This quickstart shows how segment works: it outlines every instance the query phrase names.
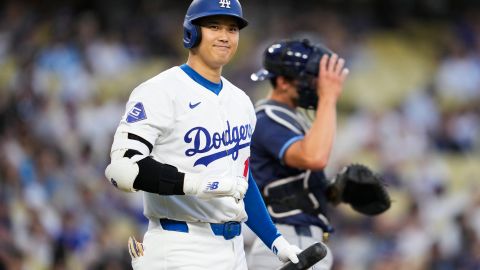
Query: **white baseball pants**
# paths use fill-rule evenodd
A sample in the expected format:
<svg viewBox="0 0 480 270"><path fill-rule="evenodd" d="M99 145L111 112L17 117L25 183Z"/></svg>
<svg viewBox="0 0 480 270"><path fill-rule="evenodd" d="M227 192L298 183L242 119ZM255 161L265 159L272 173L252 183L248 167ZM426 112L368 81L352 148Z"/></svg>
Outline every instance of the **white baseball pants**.
<svg viewBox="0 0 480 270"><path fill-rule="evenodd" d="M163 229L159 222L150 221L148 229L143 238L144 255L138 258L132 259L132 265L134 270L169 270L173 269L190 270L247 270L243 239L242 235L237 236L227 241L223 236L215 235L212 230L209 223L186 223L188 227L188 232L184 232L168 230Z"/></svg>

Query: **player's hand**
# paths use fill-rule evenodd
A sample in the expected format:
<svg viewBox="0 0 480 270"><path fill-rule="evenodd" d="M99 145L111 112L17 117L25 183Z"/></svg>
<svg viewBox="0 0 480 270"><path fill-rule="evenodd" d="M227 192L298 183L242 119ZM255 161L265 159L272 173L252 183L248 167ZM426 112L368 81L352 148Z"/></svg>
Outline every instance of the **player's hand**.
<svg viewBox="0 0 480 270"><path fill-rule="evenodd" d="M202 199L209 199L217 197L227 197L229 196L239 200L243 199L248 188L248 183L245 177L240 176L234 177L229 176L221 177L201 177L197 175L193 174L185 174L183 191L187 195L193 195L198 197Z"/></svg>
<svg viewBox="0 0 480 270"><path fill-rule="evenodd" d="M142 243L137 241L133 236L130 236L128 242L128 250L131 257L131 262L133 269L145 269L145 263L143 259L142 259L144 255L144 247Z"/></svg>
<svg viewBox="0 0 480 270"><path fill-rule="evenodd" d="M343 89L343 84L350 70L344 67L345 61L343 58L339 58L337 54L333 54L329 57L326 53L321 58L318 77L317 89L317 93L320 99L327 97L332 97L336 100L340 96Z"/></svg>
<svg viewBox="0 0 480 270"><path fill-rule="evenodd" d="M285 262L292 261L296 265L299 261L298 256L297 256L302 250L298 247L289 243L288 242L283 236L279 236L272 244L272 250L282 262L287 263Z"/></svg>
<svg viewBox="0 0 480 270"><path fill-rule="evenodd" d="M142 243L137 241L133 236L130 236L128 240L128 250L130 255L132 259L136 259L144 255L144 247Z"/></svg>

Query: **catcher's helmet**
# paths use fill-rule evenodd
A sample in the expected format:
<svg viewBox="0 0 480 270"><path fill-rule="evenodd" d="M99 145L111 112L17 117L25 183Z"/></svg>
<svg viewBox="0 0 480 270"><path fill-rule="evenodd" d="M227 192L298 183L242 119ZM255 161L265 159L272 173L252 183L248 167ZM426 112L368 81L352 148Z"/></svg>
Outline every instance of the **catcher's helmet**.
<svg viewBox="0 0 480 270"><path fill-rule="evenodd" d="M243 18L242 9L241 5L238 0L193 0L188 9L183 24L184 32L183 43L185 48L192 48L199 44L201 39L201 32L200 28L196 23L199 19L210 16L219 15L224 15L233 17L237 20L239 28L241 29L248 25L248 21Z"/></svg>
<svg viewBox="0 0 480 270"><path fill-rule="evenodd" d="M260 81L273 78L280 76L298 80L299 106L306 109L316 109L318 98L316 91L316 87L319 68L319 64L321 57L325 54L331 55L332 51L322 45L311 45L308 39L302 40L289 40L276 42L267 48L264 53L263 68L250 76L253 81Z"/></svg>

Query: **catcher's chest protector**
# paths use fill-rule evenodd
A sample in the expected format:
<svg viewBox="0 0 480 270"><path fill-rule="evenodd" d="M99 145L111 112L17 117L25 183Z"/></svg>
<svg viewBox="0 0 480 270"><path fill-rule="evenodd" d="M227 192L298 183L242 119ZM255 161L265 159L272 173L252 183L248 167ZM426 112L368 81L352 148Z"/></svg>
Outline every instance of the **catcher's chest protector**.
<svg viewBox="0 0 480 270"><path fill-rule="evenodd" d="M255 111L257 113L263 110L267 116L274 121L283 126L300 135L304 135L309 129L311 125L310 121L298 112L295 113L283 107L277 105L271 104L264 100L257 103Z"/></svg>
<svg viewBox="0 0 480 270"><path fill-rule="evenodd" d="M267 208L271 216L275 218L283 218L303 213L318 215L328 225L327 218L321 212L320 202L311 191L309 185L309 179L311 174L311 170L306 170L299 174L272 181L264 187L262 194L267 205ZM287 128L298 135L303 135L307 132L311 125L310 121L301 113L292 111L284 107L269 103L268 101L260 101L256 107L256 113L263 111L273 121Z"/></svg>

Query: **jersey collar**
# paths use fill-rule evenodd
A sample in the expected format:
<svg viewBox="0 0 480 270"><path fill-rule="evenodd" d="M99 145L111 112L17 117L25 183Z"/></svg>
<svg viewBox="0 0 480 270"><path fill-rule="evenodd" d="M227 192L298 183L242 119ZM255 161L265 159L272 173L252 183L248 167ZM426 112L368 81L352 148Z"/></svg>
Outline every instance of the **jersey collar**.
<svg viewBox="0 0 480 270"><path fill-rule="evenodd" d="M190 77L190 78L196 82L212 92L218 96L223 87L223 83L221 80L220 83L214 83L208 80L202 76L186 64L184 64L179 67Z"/></svg>

